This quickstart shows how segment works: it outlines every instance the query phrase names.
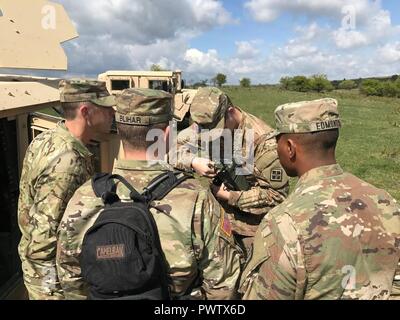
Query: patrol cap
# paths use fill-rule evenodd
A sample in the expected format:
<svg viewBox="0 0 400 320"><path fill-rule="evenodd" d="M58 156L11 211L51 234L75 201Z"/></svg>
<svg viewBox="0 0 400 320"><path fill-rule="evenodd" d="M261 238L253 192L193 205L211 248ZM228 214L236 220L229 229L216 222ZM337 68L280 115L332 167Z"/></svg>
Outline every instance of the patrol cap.
<svg viewBox="0 0 400 320"><path fill-rule="evenodd" d="M231 101L227 95L219 89L215 87L204 87L200 88L194 97L190 107L190 111L192 120L200 126L208 128L216 128L220 129L224 128L225 113L228 108L233 105Z"/></svg>
<svg viewBox="0 0 400 320"><path fill-rule="evenodd" d="M101 81L78 79L71 79L67 80L61 80L59 84L60 96L60 102L90 102L103 107L111 107L115 106L115 97L109 93L106 87L106 83Z"/></svg>
<svg viewBox="0 0 400 320"><path fill-rule="evenodd" d="M193 99L197 92L197 89L184 89L182 93L183 94L176 95L174 99L174 110L173 115L178 121L182 121L189 110L192 103Z"/></svg>
<svg viewBox="0 0 400 320"><path fill-rule="evenodd" d="M132 125L139 125L146 126L159 123L166 123L172 119L172 95L164 91L151 89L130 88L122 91L116 98L116 109L115 118L117 123Z"/></svg>
<svg viewBox="0 0 400 320"><path fill-rule="evenodd" d="M293 103L284 104L276 108L275 113L275 117L276 129L272 135L273 137L283 133L306 133L322 131L334 129L341 127L341 121L339 116L337 100L329 98L310 101L304 101Z"/></svg>

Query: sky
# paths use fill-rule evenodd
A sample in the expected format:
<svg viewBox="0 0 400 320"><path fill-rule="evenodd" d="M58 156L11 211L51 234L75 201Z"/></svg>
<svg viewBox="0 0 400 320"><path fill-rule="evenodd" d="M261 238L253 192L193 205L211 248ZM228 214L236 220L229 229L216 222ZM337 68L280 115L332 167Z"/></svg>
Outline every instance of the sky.
<svg viewBox="0 0 400 320"><path fill-rule="evenodd" d="M222 0L60 0L55 2L63 4L81 37L63 44L69 60L69 70L56 76L82 76L96 78L98 74L108 70L148 70L152 64L158 64L163 68L171 70L182 69L184 79L189 83L213 78L218 72L226 74L229 84L238 84L242 77L250 78L253 84L266 83L277 83L282 76L325 74L332 80L400 74L400 2L395 0Z"/></svg>

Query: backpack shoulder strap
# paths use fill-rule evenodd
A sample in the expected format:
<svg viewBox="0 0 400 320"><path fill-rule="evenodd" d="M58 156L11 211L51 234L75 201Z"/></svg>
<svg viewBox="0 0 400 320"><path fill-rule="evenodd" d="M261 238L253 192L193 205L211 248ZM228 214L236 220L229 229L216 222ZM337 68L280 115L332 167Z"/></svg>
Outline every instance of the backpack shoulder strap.
<svg viewBox="0 0 400 320"><path fill-rule="evenodd" d="M116 192L116 185L114 179L119 181L127 187L130 192L130 198L135 201L139 201L142 202L146 200L142 195L140 195L126 179L119 175L115 174L101 173L96 173L92 178L92 187L94 191L96 196L101 198L105 204L110 204L121 201Z"/></svg>
<svg viewBox="0 0 400 320"><path fill-rule="evenodd" d="M178 171L170 171L161 174L152 180L149 184L144 190L143 194L149 202L155 200L160 200L162 199L177 186L187 179L192 177L192 175L184 172Z"/></svg>

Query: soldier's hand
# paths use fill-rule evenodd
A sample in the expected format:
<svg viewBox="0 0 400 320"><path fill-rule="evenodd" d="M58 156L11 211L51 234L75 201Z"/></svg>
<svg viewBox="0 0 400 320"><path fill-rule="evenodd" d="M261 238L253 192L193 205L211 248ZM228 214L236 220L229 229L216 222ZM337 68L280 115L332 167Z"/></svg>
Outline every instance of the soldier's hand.
<svg viewBox="0 0 400 320"><path fill-rule="evenodd" d="M230 192L224 184L221 184L221 186L217 186L213 184L211 185L211 189L213 193L216 198L221 200L228 201L230 196Z"/></svg>
<svg viewBox="0 0 400 320"><path fill-rule="evenodd" d="M192 167L198 175L210 178L214 178L216 175L215 169L214 167L214 163L208 159L205 158L195 157L192 162Z"/></svg>

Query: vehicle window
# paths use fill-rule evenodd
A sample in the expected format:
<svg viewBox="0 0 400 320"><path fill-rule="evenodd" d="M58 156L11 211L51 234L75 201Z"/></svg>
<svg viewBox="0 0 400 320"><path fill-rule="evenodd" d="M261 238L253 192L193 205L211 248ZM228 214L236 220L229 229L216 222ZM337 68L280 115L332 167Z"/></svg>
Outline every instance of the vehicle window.
<svg viewBox="0 0 400 320"><path fill-rule="evenodd" d="M111 80L111 89L112 91L117 90L122 90L130 88L130 81L128 80Z"/></svg>
<svg viewBox="0 0 400 320"><path fill-rule="evenodd" d="M163 90L171 93L172 89L168 81L158 80L150 80L149 83L149 88L152 89L159 90Z"/></svg>

